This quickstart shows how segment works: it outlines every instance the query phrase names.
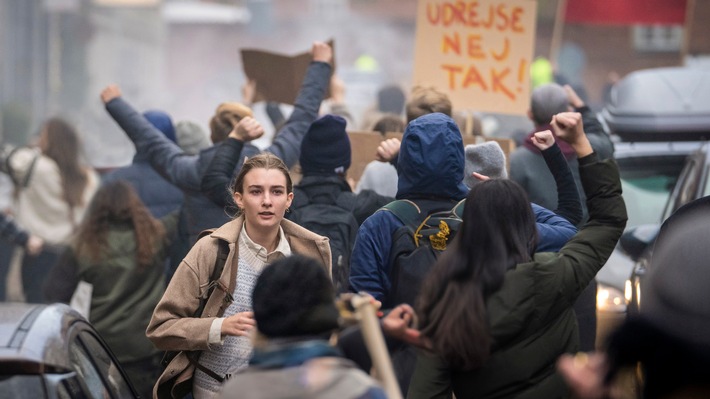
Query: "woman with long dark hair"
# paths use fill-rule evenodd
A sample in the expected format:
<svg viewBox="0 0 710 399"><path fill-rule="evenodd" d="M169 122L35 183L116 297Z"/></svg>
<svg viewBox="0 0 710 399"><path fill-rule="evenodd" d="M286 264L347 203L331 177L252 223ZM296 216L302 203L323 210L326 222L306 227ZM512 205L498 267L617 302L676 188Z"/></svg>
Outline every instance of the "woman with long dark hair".
<svg viewBox="0 0 710 399"><path fill-rule="evenodd" d="M42 127L36 147L22 147L7 151L1 160L2 168L13 180L16 194L13 210L17 223L31 233L42 239L45 244L43 251L35 256L26 256L22 263L22 275L24 292L11 299L20 300L23 295L28 302L42 302L41 287L48 270L56 261L58 255L82 219L88 205L100 182L97 173L81 161L81 144L78 133L69 123L59 118L50 118ZM22 257L16 257L17 265Z"/></svg>
<svg viewBox="0 0 710 399"><path fill-rule="evenodd" d="M442 256L423 285L418 302L422 336L432 350L419 356L408 394L409 398L449 398L452 392L459 398L488 398L497 397L555 398L567 395L564 383L555 370L555 361L563 353L577 351L579 338L572 305L611 253L626 224L626 212L621 193L618 169L613 161L598 161L582 129L581 115L575 113L562 113L555 116L552 125L558 136L569 143L578 155L582 180L588 199L591 220L557 253L534 253L536 240L535 220L526 194L520 186L509 180L489 180L476 185L468 195L462 224L453 247Z"/></svg>
<svg viewBox="0 0 710 399"><path fill-rule="evenodd" d="M120 179L103 185L95 195L85 217L72 240L69 249L57 266L51 272L45 287L45 295L50 300L68 303L80 281L91 284L92 289L89 319L116 355L142 397L150 397L153 383L160 373L160 354L144 334L154 309L164 292L164 269L168 246L177 229L177 211L159 220L153 218L130 184Z"/></svg>

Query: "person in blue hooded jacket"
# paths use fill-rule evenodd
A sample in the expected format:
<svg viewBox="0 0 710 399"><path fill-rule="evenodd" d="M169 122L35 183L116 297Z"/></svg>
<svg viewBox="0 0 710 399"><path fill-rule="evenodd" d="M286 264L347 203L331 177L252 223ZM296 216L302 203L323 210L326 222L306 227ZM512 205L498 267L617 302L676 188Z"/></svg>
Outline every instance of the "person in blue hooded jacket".
<svg viewBox="0 0 710 399"><path fill-rule="evenodd" d="M399 179L396 199L413 200L425 214L449 210L467 195L469 189L464 183L464 150L462 137L454 119L441 113L433 113L416 118L407 127L398 151L397 166ZM391 288L389 256L394 232L404 224L391 212L375 212L360 227L351 258L350 290L354 292L367 292L380 301L386 300ZM576 197L577 206L572 212L564 212L565 218L539 205L533 207L539 235L537 251L557 251L578 231L574 225L581 218L580 197Z"/></svg>
<svg viewBox="0 0 710 399"><path fill-rule="evenodd" d="M442 113L430 113L412 120L406 128L397 156L398 183L397 200L409 200L415 203L422 214L449 210L468 195L469 189L464 182L465 167L463 139L456 123L451 117ZM395 233L404 223L392 212L378 211L364 221L359 228L351 257L350 290L354 292L367 292L379 301L391 304L397 295L392 289L390 273L393 266L390 254ZM537 222L555 224L552 228L538 228L542 238L537 242L548 249L553 242L559 248L576 233L576 229L570 221L546 209L540 207L535 209ZM393 364L402 393L406 394L416 361L416 354L412 348L396 342L390 346ZM367 365L367 359L357 361L362 367ZM581 214L580 207L576 213Z"/></svg>

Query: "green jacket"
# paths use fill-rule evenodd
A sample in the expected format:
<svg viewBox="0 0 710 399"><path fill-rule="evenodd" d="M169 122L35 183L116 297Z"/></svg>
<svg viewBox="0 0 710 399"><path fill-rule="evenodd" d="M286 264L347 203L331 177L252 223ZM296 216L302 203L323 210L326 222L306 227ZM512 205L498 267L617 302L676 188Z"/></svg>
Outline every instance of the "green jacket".
<svg viewBox="0 0 710 399"><path fill-rule="evenodd" d="M614 161L597 161L595 154L579 160L581 181L588 198L587 203L590 215L588 223L557 253L536 253L532 262L519 264L507 273L502 288L487 300L488 317L494 342L490 358L482 368L472 371L451 370L441 358L430 354L420 353L407 398L450 398L452 389L457 398L557 398L570 396L562 379L556 372L555 363L560 354L575 352L578 346L578 334L575 316L572 307L577 297L593 278L612 252L626 224L627 214L621 191L618 168Z"/></svg>
<svg viewBox="0 0 710 399"><path fill-rule="evenodd" d="M120 362L136 361L156 354L158 350L144 334L154 310L165 290L165 264L170 240L175 236L177 229L178 211L159 219L165 228L168 239L156 249L152 264L143 270L137 270L135 234L131 226L112 225L107 234L105 247L97 263L84 256L76 256L72 249L50 273L48 280L56 282L46 284L44 292L48 300L68 303L75 288L79 281L85 281L93 285L89 319L117 357Z"/></svg>

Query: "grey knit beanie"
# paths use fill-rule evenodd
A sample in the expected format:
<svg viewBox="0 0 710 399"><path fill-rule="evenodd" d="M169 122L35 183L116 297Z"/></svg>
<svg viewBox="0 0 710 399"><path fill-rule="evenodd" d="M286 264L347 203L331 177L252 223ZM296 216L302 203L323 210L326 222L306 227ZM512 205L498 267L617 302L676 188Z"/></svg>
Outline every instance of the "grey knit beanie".
<svg viewBox="0 0 710 399"><path fill-rule="evenodd" d="M203 149L211 146L211 143L205 131L196 122L185 120L177 123L175 127L177 139L177 143L184 152L188 154L197 154Z"/></svg>
<svg viewBox="0 0 710 399"><path fill-rule="evenodd" d="M506 159L504 152L498 143L494 141L489 141L481 144L473 144L465 146L465 157L464 180L465 184L469 189L481 181L472 176L473 171L492 178L507 178Z"/></svg>

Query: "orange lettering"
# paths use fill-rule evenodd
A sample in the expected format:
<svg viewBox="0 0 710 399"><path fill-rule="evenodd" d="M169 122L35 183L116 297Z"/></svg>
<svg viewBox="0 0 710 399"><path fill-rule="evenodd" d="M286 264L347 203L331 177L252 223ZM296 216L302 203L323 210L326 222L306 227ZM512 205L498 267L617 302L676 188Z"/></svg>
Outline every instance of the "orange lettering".
<svg viewBox="0 0 710 399"><path fill-rule="evenodd" d="M473 85L480 85L483 90L486 91L488 90L487 86L483 80L479 72L473 64L469 68L462 85L463 89Z"/></svg>
<svg viewBox="0 0 710 399"><path fill-rule="evenodd" d="M489 6L488 20L483 22L482 21L482 25L487 29L490 29L493 24L494 18L494 8L491 4L491 6Z"/></svg>
<svg viewBox="0 0 710 399"><path fill-rule="evenodd" d="M462 72L462 68L461 66L451 65L442 65L441 67L448 72L449 80L449 87L451 90L455 89L455 74L458 73Z"/></svg>
<svg viewBox="0 0 710 399"><path fill-rule="evenodd" d="M512 16L512 21L511 25L514 32L524 32L524 28L521 23L520 18L521 20L521 14L523 13L523 9L520 7L516 7L513 9Z"/></svg>
<svg viewBox="0 0 710 399"><path fill-rule="evenodd" d="M442 53L445 54L449 53L449 51L453 51L455 54L459 55L461 54L460 45L460 38L458 32L453 32L453 36L445 35L443 36L442 45Z"/></svg>
<svg viewBox="0 0 710 399"><path fill-rule="evenodd" d="M503 50L500 54L496 54L493 50L491 50L491 54L496 61L501 61L507 58L510 52L510 46L509 39L510 38L506 37L504 42L504 46Z"/></svg>
<svg viewBox="0 0 710 399"><path fill-rule="evenodd" d="M476 35L468 34L468 57L476 59L485 59L485 54L481 47L481 35Z"/></svg>
<svg viewBox="0 0 710 399"><path fill-rule="evenodd" d="M440 10L441 10L439 5L437 4L428 3L426 11L427 11L427 18L430 23L434 25L438 24L441 14ZM436 12L437 13L433 14L432 8L434 8Z"/></svg>
<svg viewBox="0 0 710 399"><path fill-rule="evenodd" d="M503 31L508 28L509 22L508 16L506 12L506 5L504 4L500 4L497 8L498 21L499 21L496 27L499 31Z"/></svg>
<svg viewBox="0 0 710 399"><path fill-rule="evenodd" d="M495 94L495 92L502 92L504 95L512 100L515 100L515 95L503 84L502 80L509 74L510 70L511 69L507 68L502 71L498 72L494 69L491 69L492 90Z"/></svg>

